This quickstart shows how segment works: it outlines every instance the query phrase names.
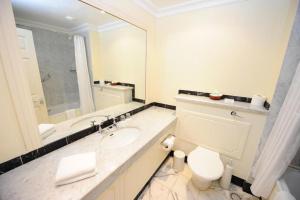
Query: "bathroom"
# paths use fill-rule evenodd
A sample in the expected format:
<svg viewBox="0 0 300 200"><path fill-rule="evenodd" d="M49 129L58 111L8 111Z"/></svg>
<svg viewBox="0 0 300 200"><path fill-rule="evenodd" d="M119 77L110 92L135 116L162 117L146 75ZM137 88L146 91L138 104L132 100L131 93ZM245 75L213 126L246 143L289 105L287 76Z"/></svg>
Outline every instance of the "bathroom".
<svg viewBox="0 0 300 200"><path fill-rule="evenodd" d="M134 0L130 1L116 0L42 0L1 0L0 5L0 76L1 104L0 123L3 128L0 132L0 199L96 199L140 199L214 199L218 200L247 199L293 200L300 199L298 188L300 181L300 125L299 110L300 50L299 36L300 22L300 6L298 0L164 0Z"/></svg>

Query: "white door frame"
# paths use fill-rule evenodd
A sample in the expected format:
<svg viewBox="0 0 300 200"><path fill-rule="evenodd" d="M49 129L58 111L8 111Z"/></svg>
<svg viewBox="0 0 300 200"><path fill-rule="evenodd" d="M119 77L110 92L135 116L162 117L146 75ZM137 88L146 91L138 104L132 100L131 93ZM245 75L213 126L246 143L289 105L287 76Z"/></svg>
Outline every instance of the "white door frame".
<svg viewBox="0 0 300 200"><path fill-rule="evenodd" d="M25 74L23 70L22 62L18 44L16 29L11 2L10 0L0 0L0 61L4 71L9 87L16 113L18 121L16 124L19 124L23 138L26 149L28 151L41 147L41 140L39 136L37 120L35 114L28 82L27 82Z"/></svg>

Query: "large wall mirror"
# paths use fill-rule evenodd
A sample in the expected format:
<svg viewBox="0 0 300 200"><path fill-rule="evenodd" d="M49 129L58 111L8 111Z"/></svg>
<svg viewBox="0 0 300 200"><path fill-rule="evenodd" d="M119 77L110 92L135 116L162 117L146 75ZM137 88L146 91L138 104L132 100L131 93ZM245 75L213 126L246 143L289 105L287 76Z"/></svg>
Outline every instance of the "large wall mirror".
<svg viewBox="0 0 300 200"><path fill-rule="evenodd" d="M13 10L16 22L16 26L23 66L29 83L33 103L43 144L47 144L61 138L89 127L91 122L99 124L109 115L113 117L142 106L145 101L146 32L139 28L102 10L96 8L77 0L45 0L41 1L33 0L12 0Z"/></svg>

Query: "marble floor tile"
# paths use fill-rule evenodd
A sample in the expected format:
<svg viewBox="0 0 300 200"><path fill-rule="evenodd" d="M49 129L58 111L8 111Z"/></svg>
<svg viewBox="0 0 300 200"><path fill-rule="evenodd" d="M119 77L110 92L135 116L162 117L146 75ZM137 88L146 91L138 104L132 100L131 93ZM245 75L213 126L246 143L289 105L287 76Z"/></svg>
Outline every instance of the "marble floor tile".
<svg viewBox="0 0 300 200"><path fill-rule="evenodd" d="M151 182L146 189L141 195L138 200L174 200L173 195L171 190L157 181L153 180Z"/></svg>
<svg viewBox="0 0 300 200"><path fill-rule="evenodd" d="M197 200L199 195L199 190L192 184L191 179L188 178L182 175L178 175L176 182L172 188L172 190L178 194L181 198L182 199L193 200Z"/></svg>
<svg viewBox="0 0 300 200"><path fill-rule="evenodd" d="M191 181L192 174L187 164L185 164L184 170L176 174L172 167L173 158L169 158L162 166L155 175L151 182L143 192L139 199L140 200L257 200L259 199L249 194L242 191L242 188L234 185L230 186L229 190L225 190L221 188L218 181L213 182L211 186L208 190L201 191L196 188Z"/></svg>
<svg viewBox="0 0 300 200"><path fill-rule="evenodd" d="M153 179L156 181L160 182L160 183L169 188L172 188L176 181L178 177L178 173L175 172L172 167L172 159L168 159L155 175Z"/></svg>

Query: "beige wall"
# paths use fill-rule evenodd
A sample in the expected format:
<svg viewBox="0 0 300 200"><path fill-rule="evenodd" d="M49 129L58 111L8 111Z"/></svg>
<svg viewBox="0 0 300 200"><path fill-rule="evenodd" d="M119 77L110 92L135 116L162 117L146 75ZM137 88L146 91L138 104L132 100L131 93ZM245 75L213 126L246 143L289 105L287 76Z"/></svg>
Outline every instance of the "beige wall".
<svg viewBox="0 0 300 200"><path fill-rule="evenodd" d="M0 163L1 163L17 156L25 152L26 149L25 146L17 119L14 107L7 82L5 76L3 69L3 65L0 58L0 92L1 96L0 101L0 110L1 108L0 117L0 125L1 129L0 134Z"/></svg>
<svg viewBox="0 0 300 200"><path fill-rule="evenodd" d="M150 75L154 75L154 80L155 80L155 68L152 67L155 66L155 51L154 47L155 43L155 17L149 14L131 0L113 0L109 1L105 0L81 0L83 1L99 7L110 13L127 21L147 31L147 46L146 69L146 101L149 102L156 100L156 93L155 81L152 81L151 82L152 76Z"/></svg>
<svg viewBox="0 0 300 200"><path fill-rule="evenodd" d="M255 93L261 93L271 97L273 92L287 42L294 9L290 9L289 5L295 4L296 0L250 0L235 4L204 9L184 14L156 19L144 11L130 0L82 0L97 6L142 28L147 30L147 102L157 101L174 104L174 96L180 88L185 89L207 91L217 89L224 93L249 96ZM0 75L1 108L0 119L1 123L0 162L12 158L25 150L21 137L21 133L5 78L1 66ZM1 23L1 28L6 27Z"/></svg>
<svg viewBox="0 0 300 200"><path fill-rule="evenodd" d="M267 96L270 101L272 97L287 43L292 20L294 16L295 0L251 0L204 9L166 17L158 18L156 29L156 65L151 67L154 72L151 76L150 82L155 80L157 82L152 90L156 90L154 100L165 103L175 104L174 97L179 89L183 89L210 92L217 90L223 93L228 94L250 97L255 94L261 94Z"/></svg>
<svg viewBox="0 0 300 200"><path fill-rule="evenodd" d="M98 33L93 32L91 38L93 42L92 58L96 57L96 59L92 59L93 63L93 74L94 80L108 80L126 83L130 83L135 84L135 97L141 99L145 99L145 88L146 42L146 32L133 26L129 24L124 24L124 26L105 31L102 31ZM93 56L94 53L96 56Z"/></svg>

